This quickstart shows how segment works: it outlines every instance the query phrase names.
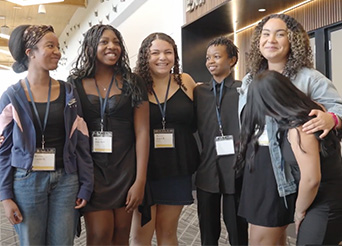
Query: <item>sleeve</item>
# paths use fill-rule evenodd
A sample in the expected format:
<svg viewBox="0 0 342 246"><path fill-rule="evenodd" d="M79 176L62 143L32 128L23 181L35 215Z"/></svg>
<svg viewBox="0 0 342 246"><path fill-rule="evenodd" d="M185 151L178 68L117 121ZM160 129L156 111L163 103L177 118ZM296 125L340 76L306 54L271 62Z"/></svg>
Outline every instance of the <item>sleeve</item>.
<svg viewBox="0 0 342 246"><path fill-rule="evenodd" d="M12 136L13 132L13 124L14 126L13 114L15 110L13 106L10 102L7 95L4 93L0 100L0 132L1 136L4 136L4 141L0 147L0 201L13 198L13 169L11 163L11 151L13 144Z"/></svg>
<svg viewBox="0 0 342 246"><path fill-rule="evenodd" d="M77 93L74 88L74 93L77 103L77 143L76 148L77 164L79 179L80 187L78 195L78 198L84 199L88 201L90 199L94 184L93 163L92 157L90 153L89 132L86 123L83 118L82 108L81 107L80 100Z"/></svg>
<svg viewBox="0 0 342 246"><path fill-rule="evenodd" d="M327 110L327 111L332 112L339 116L341 120L342 118L342 100L337 90L331 81L322 74L317 71L314 71L315 74L314 78L309 85L311 87L309 88L308 88L311 99L323 105Z"/></svg>

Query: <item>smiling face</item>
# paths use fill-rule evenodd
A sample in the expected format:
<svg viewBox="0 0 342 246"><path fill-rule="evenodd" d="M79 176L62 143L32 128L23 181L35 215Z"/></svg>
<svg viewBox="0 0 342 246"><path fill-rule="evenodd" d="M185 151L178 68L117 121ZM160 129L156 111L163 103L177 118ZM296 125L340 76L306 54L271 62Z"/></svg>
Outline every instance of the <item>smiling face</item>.
<svg viewBox="0 0 342 246"><path fill-rule="evenodd" d="M236 57L229 57L225 45L212 45L208 47L206 57L206 66L208 70L211 74L215 80L217 82L221 82L225 78L231 73L231 67L235 64L236 60Z"/></svg>
<svg viewBox="0 0 342 246"><path fill-rule="evenodd" d="M121 55L122 50L120 45L120 41L116 35L112 30L105 30L102 35L99 41L99 43L97 49L97 62L104 65L111 66L115 65L118 61Z"/></svg>
<svg viewBox="0 0 342 246"><path fill-rule="evenodd" d="M175 55L174 50L172 45L166 41L158 39L157 39L152 42L150 49L149 64L151 74L156 76L161 75L169 74L175 62Z"/></svg>
<svg viewBox="0 0 342 246"><path fill-rule="evenodd" d="M279 64L283 63L285 67L287 61L288 55L290 51L290 44L288 36L288 30L285 22L278 18L270 18L264 25L261 33L260 40L260 44L259 46L261 54L267 59L269 64Z"/></svg>
<svg viewBox="0 0 342 246"><path fill-rule="evenodd" d="M46 70L54 70L57 68L61 55L59 48L59 44L57 36L52 32L48 32L43 36L35 46L35 48L26 50L28 55L29 55L30 59L30 65L34 65L36 68L40 67Z"/></svg>

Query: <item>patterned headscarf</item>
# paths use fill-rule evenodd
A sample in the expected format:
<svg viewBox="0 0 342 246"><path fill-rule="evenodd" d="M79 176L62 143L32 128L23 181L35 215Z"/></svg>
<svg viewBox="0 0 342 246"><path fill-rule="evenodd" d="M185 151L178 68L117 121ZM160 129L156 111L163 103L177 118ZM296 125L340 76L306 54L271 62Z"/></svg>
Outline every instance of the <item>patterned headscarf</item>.
<svg viewBox="0 0 342 246"><path fill-rule="evenodd" d="M54 30L52 26L48 25L30 25L25 31L23 35L23 37L25 44L25 48L31 48L35 46L46 33L50 32L54 32Z"/></svg>

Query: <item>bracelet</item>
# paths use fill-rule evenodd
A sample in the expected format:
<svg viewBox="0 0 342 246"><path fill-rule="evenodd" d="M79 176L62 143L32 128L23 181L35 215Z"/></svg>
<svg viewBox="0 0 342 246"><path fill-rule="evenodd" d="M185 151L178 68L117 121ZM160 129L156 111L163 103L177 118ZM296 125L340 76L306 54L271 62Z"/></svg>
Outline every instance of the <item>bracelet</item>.
<svg viewBox="0 0 342 246"><path fill-rule="evenodd" d="M338 118L335 113L329 112L328 112L331 116L332 114L332 116L334 120L334 131L337 127L339 122Z"/></svg>

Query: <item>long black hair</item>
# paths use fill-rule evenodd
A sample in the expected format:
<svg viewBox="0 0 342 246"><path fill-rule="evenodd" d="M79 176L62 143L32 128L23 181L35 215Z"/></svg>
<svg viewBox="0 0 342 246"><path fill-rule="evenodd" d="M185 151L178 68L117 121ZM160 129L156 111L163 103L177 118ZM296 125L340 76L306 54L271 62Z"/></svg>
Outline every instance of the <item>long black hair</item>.
<svg viewBox="0 0 342 246"><path fill-rule="evenodd" d="M108 30L113 31L118 38L121 50L121 54L117 62L113 67L113 71L118 74L122 75L123 81L127 83L127 88L126 93L132 96L132 105L136 105L140 103L143 99L143 91L140 86L137 85L137 81L138 77L134 74L133 74L129 65L129 60L127 50L126 50L123 38L121 34L117 29L110 25L97 24L93 26L86 32L81 48L80 53L75 62L74 67L71 71L71 78L76 79L90 78L94 78L96 70L97 48L99 44L100 39L105 31Z"/></svg>
<svg viewBox="0 0 342 246"><path fill-rule="evenodd" d="M280 131L283 131L300 126L312 118L309 114L312 109L318 109L322 110L322 108L301 91L285 76L275 71L266 70L256 75L253 80L248 89L247 102L243 111L242 118L240 151L239 152L237 165L239 168L246 158L247 146L251 143L252 151L251 157L246 161L250 168L254 168L252 164L255 154L258 149L258 139L262 134L265 129L265 117L269 116L275 119L278 124Z"/></svg>

